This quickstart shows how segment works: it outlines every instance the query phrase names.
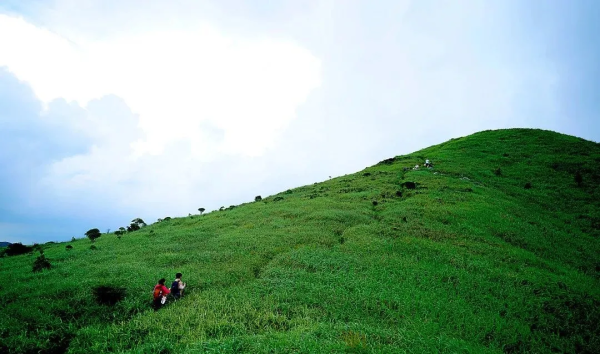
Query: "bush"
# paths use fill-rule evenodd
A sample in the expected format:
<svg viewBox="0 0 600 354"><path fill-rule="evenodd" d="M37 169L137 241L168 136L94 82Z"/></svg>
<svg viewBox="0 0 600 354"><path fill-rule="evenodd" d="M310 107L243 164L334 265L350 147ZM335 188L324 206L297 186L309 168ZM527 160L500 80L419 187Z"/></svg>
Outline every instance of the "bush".
<svg viewBox="0 0 600 354"><path fill-rule="evenodd" d="M256 196L254 200L257 202L260 201L262 201L262 197L259 195L257 196Z"/></svg>
<svg viewBox="0 0 600 354"><path fill-rule="evenodd" d="M33 247L29 246L26 246L21 243L13 243L9 245L8 245L5 250L5 254L8 256L12 256L24 254L33 252Z"/></svg>
<svg viewBox="0 0 600 354"><path fill-rule="evenodd" d="M38 272L43 270L44 269L48 269L52 268L50 262L46 259L45 255L40 253L40 254L36 259L34 262L33 267L33 272Z"/></svg>
<svg viewBox="0 0 600 354"><path fill-rule="evenodd" d="M66 248L66 250L70 250L74 248L73 247L72 245L68 245L64 248Z"/></svg>
<svg viewBox="0 0 600 354"><path fill-rule="evenodd" d="M136 231L140 229L140 225L136 223L133 223L127 227L127 232L132 232Z"/></svg>
<svg viewBox="0 0 600 354"><path fill-rule="evenodd" d="M530 189L532 188L532 184L529 182L527 182L524 187L526 189Z"/></svg>
<svg viewBox="0 0 600 354"><path fill-rule="evenodd" d="M93 229L91 229L86 232L85 235L93 242L102 235L101 234L99 230L100 229L95 228Z"/></svg>
<svg viewBox="0 0 600 354"><path fill-rule="evenodd" d="M284 198L280 196L276 197L272 200L275 202L283 200Z"/></svg>
<svg viewBox="0 0 600 354"><path fill-rule="evenodd" d="M416 187L417 187L415 182L407 181L408 182L404 182L400 185L404 188L409 189L416 189Z"/></svg>
<svg viewBox="0 0 600 354"><path fill-rule="evenodd" d="M90 248L90 250L97 250L97 247L95 245L91 245Z"/></svg>
<svg viewBox="0 0 600 354"><path fill-rule="evenodd" d="M126 288L120 288L108 286L99 286L94 288L93 287L93 292L95 299L98 304L111 306L122 300L126 294Z"/></svg>
<svg viewBox="0 0 600 354"><path fill-rule="evenodd" d="M496 168L498 169L494 170L494 174L497 176L502 176L502 170L500 168Z"/></svg>

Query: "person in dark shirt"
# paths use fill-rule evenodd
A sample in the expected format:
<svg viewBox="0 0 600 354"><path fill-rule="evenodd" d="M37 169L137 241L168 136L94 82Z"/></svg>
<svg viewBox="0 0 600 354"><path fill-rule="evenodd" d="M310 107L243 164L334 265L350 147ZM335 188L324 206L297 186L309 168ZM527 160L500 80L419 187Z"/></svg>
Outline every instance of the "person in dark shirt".
<svg viewBox="0 0 600 354"><path fill-rule="evenodd" d="M183 296L183 293L186 286L186 283L182 282L181 277L182 277L182 273L178 273L177 272L176 277L171 286L171 287L170 291L174 298L178 299Z"/></svg>

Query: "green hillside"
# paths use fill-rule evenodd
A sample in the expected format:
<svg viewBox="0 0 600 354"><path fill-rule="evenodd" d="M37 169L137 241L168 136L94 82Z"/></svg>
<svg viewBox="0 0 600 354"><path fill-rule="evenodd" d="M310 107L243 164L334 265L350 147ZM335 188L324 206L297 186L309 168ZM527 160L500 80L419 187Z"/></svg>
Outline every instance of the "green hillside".
<svg viewBox="0 0 600 354"><path fill-rule="evenodd" d="M512 129L482 132L380 162L357 173L298 188L221 211L158 222L118 238L113 234L104 234L93 243L84 238L65 243L43 245L44 255L53 267L36 273L31 269L40 252L0 258L1 353L93 353L116 352L147 353L436 353L522 353L529 352L598 353L600 338L600 144L548 131ZM151 308L151 292L159 277L171 282L178 271L188 283L188 295L156 312ZM100 286L120 288L124 297L113 305L100 303L93 289ZM435 165L434 169L403 170L421 163L430 158Z"/></svg>

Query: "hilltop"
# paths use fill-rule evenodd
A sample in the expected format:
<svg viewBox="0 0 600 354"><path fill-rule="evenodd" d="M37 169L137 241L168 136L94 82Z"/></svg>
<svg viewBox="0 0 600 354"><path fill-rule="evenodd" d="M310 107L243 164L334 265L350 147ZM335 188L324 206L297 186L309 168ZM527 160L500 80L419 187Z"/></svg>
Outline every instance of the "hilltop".
<svg viewBox="0 0 600 354"><path fill-rule="evenodd" d="M401 156L392 157L356 173L297 188L221 211L161 221L124 235L104 234L93 243L87 239L44 245L31 254L0 258L0 291L3 320L0 326L0 351L11 353L55 353L154 352L161 353L212 352L287 353L291 352L418 353L445 352L509 353L536 352L595 353L600 344L600 144L548 131L524 129L484 131ZM155 313L150 307L151 290L160 277L171 279L179 271L188 283L187 296ZM40 249L52 268L31 272ZM434 169L410 169L428 158L434 163ZM110 286L108 299L98 291Z"/></svg>

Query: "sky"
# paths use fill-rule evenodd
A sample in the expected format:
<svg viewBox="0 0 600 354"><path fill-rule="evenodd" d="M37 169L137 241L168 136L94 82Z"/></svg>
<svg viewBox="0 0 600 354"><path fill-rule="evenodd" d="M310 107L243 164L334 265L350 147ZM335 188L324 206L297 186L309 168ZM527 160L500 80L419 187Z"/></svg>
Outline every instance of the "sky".
<svg viewBox="0 0 600 354"><path fill-rule="evenodd" d="M0 5L0 241L38 243L84 237L87 229L114 230L141 216L148 224L167 216L176 217L253 201L258 194L264 197L292 188L355 172L389 157L408 153L482 130L520 127L547 129L600 142L600 21L600 3L594 0L500 1L474 0L325 0L321 1L145 0L1 0Z"/></svg>

